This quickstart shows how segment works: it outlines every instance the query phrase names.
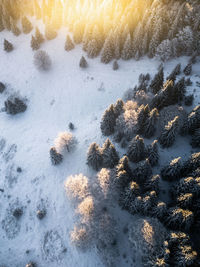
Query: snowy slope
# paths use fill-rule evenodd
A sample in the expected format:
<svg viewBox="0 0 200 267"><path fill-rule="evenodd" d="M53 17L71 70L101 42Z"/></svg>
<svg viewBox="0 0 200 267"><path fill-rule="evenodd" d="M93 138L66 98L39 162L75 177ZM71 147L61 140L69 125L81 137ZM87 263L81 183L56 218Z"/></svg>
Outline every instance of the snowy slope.
<svg viewBox="0 0 200 267"><path fill-rule="evenodd" d="M0 109L7 96L17 91L28 99L28 108L26 112L12 117L3 112L0 113L1 136L0 149L0 188L5 191L0 193L0 265L21 267L31 260L36 261L40 267L68 266L73 267L86 267L103 266L93 250L84 254L79 252L70 244L69 233L73 226L74 221L73 212L64 190L64 181L68 175L82 173L88 176L95 174L85 165L87 148L91 142L103 143L105 138L101 136L99 125L102 114L107 106L120 98L127 89L137 84L139 74L149 72L152 76L160 63L155 60L144 59L137 62L133 60L127 62L119 61L120 69L114 73L112 69L112 64L105 65L100 63L99 58L92 60L88 59L89 68L85 70L79 69L79 61L83 51L77 46L72 52L65 52L63 47L67 30L63 29L55 40L43 44L41 48L48 52L52 60L52 69L47 72L38 72L33 65L33 52L30 46L31 35L21 35L17 37L6 31L1 33L0 46L0 81L7 83L7 89L0 97ZM71 120L76 126L74 133L79 142L76 151L66 157L61 165L57 167L52 166L49 157L49 150L59 132L68 130L68 124ZM24 207L24 213L17 226L14 221L10 221L9 212L17 202ZM44 205L47 209L47 216L41 221L37 219L36 212L38 205ZM12 53L3 52L3 38L13 42L15 49ZM175 60L166 64L165 69L167 71L177 64ZM17 167L22 167L22 172L17 174ZM186 63L188 59L184 58L180 61ZM3 147L3 138L6 142ZM194 71L198 74L198 69Z"/></svg>

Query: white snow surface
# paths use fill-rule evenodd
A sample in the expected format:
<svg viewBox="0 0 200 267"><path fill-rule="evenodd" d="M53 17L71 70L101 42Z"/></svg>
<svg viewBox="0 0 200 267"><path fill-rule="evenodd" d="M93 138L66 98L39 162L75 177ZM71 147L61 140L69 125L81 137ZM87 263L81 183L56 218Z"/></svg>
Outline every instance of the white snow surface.
<svg viewBox="0 0 200 267"><path fill-rule="evenodd" d="M87 59L89 67L83 70L79 68L79 61L82 55L85 55L80 45L70 52L64 51L64 46L67 30L63 28L56 39L43 43L41 49L48 53L52 61L52 69L47 72L38 72L33 63L33 52L30 46L31 34L27 35L22 34L18 37L7 31L0 33L0 81L6 83L7 89L0 97L0 108L2 108L6 98L15 91L28 99L28 107L25 113L14 116L9 115L4 112L0 112L1 137L7 141L0 154L0 188L5 190L0 193L0 265L19 267L25 266L31 260L37 262L40 267L86 267L103 266L94 249L85 253L80 252L70 244L69 233L74 223L74 212L64 190L64 182L69 175L82 173L90 178L94 173L86 164L86 155L88 147L93 141L102 145L105 140L100 131L100 121L104 110L122 96L127 89L137 84L139 74L149 72L153 77L160 63L156 60L144 58L139 61L119 61L119 71L112 71L112 63L105 65L100 62L100 58L92 59ZM73 122L76 128L73 132L78 140L77 149L72 153L67 155L61 165L52 167L49 156L49 151L59 132L68 131L68 122ZM17 232L12 236L5 231L9 226L7 216L9 209L9 203L14 204L18 201L24 208L24 213L20 219ZM53 254L49 255L48 250L44 249L43 243L46 232L54 230L52 246ZM41 222L36 216L37 207L42 201L47 209L47 215ZM183 58L165 63L165 74L167 75L178 62L187 63L188 58ZM15 49L9 53L3 52L3 42L4 38L13 43ZM120 259L116 267L129 266L126 262ZM23 172L17 173L16 168L21 167ZM193 70L194 74L198 74L198 68ZM193 81L200 80L196 75ZM196 105L199 98L195 98ZM175 147L175 153L179 155ZM61 251L66 248L66 252Z"/></svg>

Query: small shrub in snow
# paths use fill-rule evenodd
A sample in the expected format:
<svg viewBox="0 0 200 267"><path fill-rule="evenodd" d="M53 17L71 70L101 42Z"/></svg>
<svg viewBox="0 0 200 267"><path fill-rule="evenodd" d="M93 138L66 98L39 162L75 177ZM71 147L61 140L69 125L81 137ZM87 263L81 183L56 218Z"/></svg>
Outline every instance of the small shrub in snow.
<svg viewBox="0 0 200 267"><path fill-rule="evenodd" d="M192 69L192 65L190 62L184 69L184 74L188 76L189 75L191 75Z"/></svg>
<svg viewBox="0 0 200 267"><path fill-rule="evenodd" d="M13 216L18 219L23 215L23 209L21 208L16 208L13 212Z"/></svg>
<svg viewBox="0 0 200 267"><path fill-rule="evenodd" d="M82 56L79 63L80 68L87 68L88 66L88 64L84 56Z"/></svg>
<svg viewBox="0 0 200 267"><path fill-rule="evenodd" d="M106 168L112 168L117 164L119 160L119 156L116 150L114 145L113 145L109 139L107 139L104 144L102 148L103 167Z"/></svg>
<svg viewBox="0 0 200 267"><path fill-rule="evenodd" d="M37 210L37 218L41 220L46 216L46 210L44 209L40 210Z"/></svg>
<svg viewBox="0 0 200 267"><path fill-rule="evenodd" d="M52 165L56 165L60 164L63 160L63 156L59 153L57 151L55 147L52 147L50 150L50 156L52 164Z"/></svg>
<svg viewBox="0 0 200 267"><path fill-rule="evenodd" d="M33 262L31 262L27 264L26 263L26 267L37 267L37 264Z"/></svg>
<svg viewBox="0 0 200 267"><path fill-rule="evenodd" d="M90 236L89 231L85 225L81 225L79 226L75 226L73 230L70 234L71 241L76 247L82 251L85 251L90 245Z"/></svg>
<svg viewBox="0 0 200 267"><path fill-rule="evenodd" d="M191 94L187 96L185 96L184 103L186 106L191 106L193 104L194 96L195 95Z"/></svg>
<svg viewBox="0 0 200 267"><path fill-rule="evenodd" d="M185 85L187 86L191 86L193 84L190 78L187 78L185 81Z"/></svg>
<svg viewBox="0 0 200 267"><path fill-rule="evenodd" d="M33 28L31 22L26 18L28 17L23 17L22 20L22 25L23 33L27 34L31 32Z"/></svg>
<svg viewBox="0 0 200 267"><path fill-rule="evenodd" d="M164 148L172 146L175 141L175 139L178 133L178 116L176 116L172 121L168 122L168 124L166 125L159 138L159 141L162 147Z"/></svg>
<svg viewBox="0 0 200 267"><path fill-rule="evenodd" d="M102 166L103 161L102 154L101 150L98 144L94 143L92 143L89 148L87 155L87 162L88 166L92 167L94 170L98 171Z"/></svg>
<svg viewBox="0 0 200 267"><path fill-rule="evenodd" d="M45 51L41 50L37 51L34 55L34 64L38 70L44 70L46 71L50 69L51 68L51 64L52 64L51 60L49 56Z"/></svg>
<svg viewBox="0 0 200 267"><path fill-rule="evenodd" d="M55 147L58 152L58 153L62 154L66 152L72 152L75 148L77 144L77 140L71 133L67 132L61 132L55 140Z"/></svg>
<svg viewBox="0 0 200 267"><path fill-rule="evenodd" d="M82 201L85 198L89 195L89 187L88 178L82 174L78 174L80 175L70 176L68 177L65 183L65 188L68 195L71 199L76 200Z"/></svg>
<svg viewBox="0 0 200 267"><path fill-rule="evenodd" d="M68 125L70 130L74 130L74 128L75 128L73 123L71 122L70 121L69 125Z"/></svg>
<svg viewBox="0 0 200 267"><path fill-rule="evenodd" d="M11 43L5 39L4 40L4 50L7 52L11 52L14 48L12 44L13 43Z"/></svg>
<svg viewBox="0 0 200 267"><path fill-rule="evenodd" d="M0 82L0 93L3 93L5 91L6 87L4 83Z"/></svg>
<svg viewBox="0 0 200 267"><path fill-rule="evenodd" d="M32 35L31 42L31 46L32 50L38 50L40 48L40 44L37 39L33 36Z"/></svg>
<svg viewBox="0 0 200 267"><path fill-rule="evenodd" d="M65 49L66 51L70 51L70 50L74 49L75 46L74 45L69 35L67 35L65 43Z"/></svg>
<svg viewBox="0 0 200 267"><path fill-rule="evenodd" d="M9 97L4 103L5 107L5 110L8 114L15 115L19 113L25 112L27 108L27 106L25 102L23 102L25 101L21 99L18 97L13 96Z"/></svg>
<svg viewBox="0 0 200 267"><path fill-rule="evenodd" d="M118 62L115 60L113 63L113 68L112 66L113 70L118 70L119 68Z"/></svg>
<svg viewBox="0 0 200 267"><path fill-rule="evenodd" d="M169 165L166 166L161 169L161 175L163 179L164 180L171 181L169 182L175 181L180 178L181 178L182 172L182 166L181 157L177 158L176 158L171 161Z"/></svg>
<svg viewBox="0 0 200 267"><path fill-rule="evenodd" d="M127 153L129 159L133 162L138 162L144 159L146 155L146 152L143 138L142 138L138 135L134 138L133 138L129 145Z"/></svg>

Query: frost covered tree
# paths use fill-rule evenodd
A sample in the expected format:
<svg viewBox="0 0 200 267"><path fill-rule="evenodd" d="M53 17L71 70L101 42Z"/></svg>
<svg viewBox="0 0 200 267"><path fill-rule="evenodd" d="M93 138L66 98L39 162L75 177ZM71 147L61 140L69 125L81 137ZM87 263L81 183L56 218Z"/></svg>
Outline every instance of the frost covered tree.
<svg viewBox="0 0 200 267"><path fill-rule="evenodd" d="M57 152L55 147L52 147L50 150L50 157L52 164L52 165L56 165L60 164L63 160L63 156L61 154Z"/></svg>
<svg viewBox="0 0 200 267"><path fill-rule="evenodd" d="M181 157L173 159L167 166L166 166L161 169L161 175L163 179L171 182L176 181L176 180L181 178L182 172L182 162Z"/></svg>
<svg viewBox="0 0 200 267"><path fill-rule="evenodd" d="M114 112L117 118L120 114L122 114L123 113L125 104L124 103L122 99L118 99L115 105L114 106Z"/></svg>
<svg viewBox="0 0 200 267"><path fill-rule="evenodd" d="M89 230L85 224L80 224L82 225L76 225L72 231L71 230L70 237L72 244L76 246L79 250L84 251L85 251L90 247L91 235Z"/></svg>
<svg viewBox="0 0 200 267"><path fill-rule="evenodd" d="M33 36L31 38L31 48L34 50L38 50L40 47L40 45L36 38Z"/></svg>
<svg viewBox="0 0 200 267"><path fill-rule="evenodd" d="M25 112L27 108L27 104L26 104L25 100L20 97L15 95L11 95L4 103L6 113L11 115L15 115L19 113Z"/></svg>
<svg viewBox="0 0 200 267"><path fill-rule="evenodd" d="M133 54L133 50L132 45L131 35L129 33L124 44L121 55L122 59L127 60L131 58L132 58Z"/></svg>
<svg viewBox="0 0 200 267"><path fill-rule="evenodd" d="M151 175L153 176L149 176L142 186L143 186L143 191L147 192L151 191L155 191L158 196L159 194L160 189L159 186L161 179L160 175Z"/></svg>
<svg viewBox="0 0 200 267"><path fill-rule="evenodd" d="M116 120L115 109L113 104L111 104L108 109L106 109L101 120L101 125L100 125L102 133L104 136L108 136L114 133L114 129L116 124Z"/></svg>
<svg viewBox="0 0 200 267"><path fill-rule="evenodd" d="M57 33L54 29L52 25L46 25L45 28L45 36L47 40L52 40L56 38L57 37Z"/></svg>
<svg viewBox="0 0 200 267"><path fill-rule="evenodd" d="M12 33L16 36L18 36L22 33L21 32L15 21L14 21L12 18L10 23L11 25L11 29Z"/></svg>
<svg viewBox="0 0 200 267"><path fill-rule="evenodd" d="M163 222L165 221L168 214L168 209L166 203L162 202L158 202L156 206L153 208L152 215L156 216L159 220Z"/></svg>
<svg viewBox="0 0 200 267"><path fill-rule="evenodd" d="M88 166L90 166L97 171L102 167L102 161L103 161L101 149L96 143L92 143L89 148L87 155L87 162Z"/></svg>
<svg viewBox="0 0 200 267"><path fill-rule="evenodd" d="M176 78L176 76L178 76L181 72L181 64L180 63L175 66L175 67L166 79L166 80L170 80L174 82L175 82Z"/></svg>
<svg viewBox="0 0 200 267"><path fill-rule="evenodd" d="M96 39L91 39L93 40L90 40L87 46L87 51L88 57L93 58L97 57L100 51L99 50L98 44Z"/></svg>
<svg viewBox="0 0 200 267"><path fill-rule="evenodd" d="M138 135L134 138L133 138L129 145L127 153L129 159L133 162L138 162L144 159L146 155L146 152L143 138L142 138Z"/></svg>
<svg viewBox="0 0 200 267"><path fill-rule="evenodd" d="M4 50L7 52L11 52L14 48L12 44L12 42L11 44L8 40L4 39Z"/></svg>
<svg viewBox="0 0 200 267"><path fill-rule="evenodd" d="M106 39L103 46L102 51L101 58L101 62L105 63L106 64L110 62L113 58L114 55L112 54L114 54L113 51L112 39L111 32L110 34Z"/></svg>
<svg viewBox="0 0 200 267"><path fill-rule="evenodd" d="M60 132L62 133L59 133L57 138L55 140L55 146L57 151L62 154L66 152L68 152L68 153L74 150L77 144L78 143L76 138L74 137L72 133L64 132Z"/></svg>
<svg viewBox="0 0 200 267"><path fill-rule="evenodd" d="M46 51L41 50L37 51L34 55L34 64L38 70L42 70L46 71L50 69L52 63L50 58Z"/></svg>
<svg viewBox="0 0 200 267"><path fill-rule="evenodd" d="M150 138L155 135L156 129L156 125L158 120L159 114L157 109L155 107L154 110L153 108L149 114L149 116L145 122L144 127L144 137L149 138Z"/></svg>
<svg viewBox="0 0 200 267"><path fill-rule="evenodd" d="M186 125L184 125L184 129L182 130L186 132L187 133L192 134L196 131L195 130L199 128L200 118L200 105L196 106L189 114L187 120Z"/></svg>
<svg viewBox="0 0 200 267"><path fill-rule="evenodd" d="M88 64L84 56L82 56L79 63L80 68L87 68L88 66Z"/></svg>
<svg viewBox="0 0 200 267"><path fill-rule="evenodd" d="M157 165L159 160L158 145L158 141L156 140L154 140L152 144L150 144L147 148L147 155L149 162L152 165L150 166L154 166Z"/></svg>
<svg viewBox="0 0 200 267"><path fill-rule="evenodd" d="M27 17L23 17L22 20L22 25L23 33L27 34L31 32L33 28L32 24L31 23L28 19Z"/></svg>
<svg viewBox="0 0 200 267"><path fill-rule="evenodd" d="M164 75L163 66L154 77L150 85L150 87L153 93L156 94L157 94L159 90L163 87L164 77Z"/></svg>
<svg viewBox="0 0 200 267"><path fill-rule="evenodd" d="M188 56L192 54L193 48L193 40L194 42L193 34L192 30L190 26L187 26L178 32L178 33L176 37L177 39L177 45L175 49L176 49L177 56L184 55L188 55Z"/></svg>
<svg viewBox="0 0 200 267"><path fill-rule="evenodd" d="M171 41L167 39L165 40L164 40L160 43L156 49L155 56L165 62L166 61L167 61L173 57L174 55L172 45L172 41Z"/></svg>
<svg viewBox="0 0 200 267"><path fill-rule="evenodd" d="M34 262L28 262L30 263L26 264L26 267L37 267L37 264Z"/></svg>
<svg viewBox="0 0 200 267"><path fill-rule="evenodd" d="M199 149L200 145L200 128L197 128L192 136L192 139L191 144L193 148L194 148L198 147Z"/></svg>
<svg viewBox="0 0 200 267"><path fill-rule="evenodd" d="M66 51L70 51L70 50L74 49L75 46L74 45L69 35L67 35L65 43L65 49Z"/></svg>
<svg viewBox="0 0 200 267"><path fill-rule="evenodd" d="M103 167L106 168L112 168L117 164L119 160L119 156L114 146L109 139L107 139L104 144L102 148Z"/></svg>
<svg viewBox="0 0 200 267"><path fill-rule="evenodd" d="M115 60L113 63L113 68L112 66L113 70L115 70L115 71L119 69L119 66L117 61Z"/></svg>
<svg viewBox="0 0 200 267"><path fill-rule="evenodd" d="M152 173L152 168L150 164L148 159L147 159L143 161L141 161L139 162L137 167L134 169L133 173L134 177L139 184L142 184L143 183L151 177Z"/></svg>
<svg viewBox="0 0 200 267"><path fill-rule="evenodd" d="M137 123L138 133L143 134L145 129L145 125L149 117L150 109L149 110L149 105L147 104L146 106L142 105L139 107L138 112Z"/></svg>
<svg viewBox="0 0 200 267"><path fill-rule="evenodd" d="M161 145L163 148L167 148L173 145L174 142L178 132L178 117L177 115L174 119L174 120L168 122L168 124L166 125L159 138L159 141Z"/></svg>
<svg viewBox="0 0 200 267"><path fill-rule="evenodd" d="M192 193L185 193L187 194L182 194L178 197L177 198L176 203L177 201L177 206L184 209L191 209L193 208L193 204L194 196Z"/></svg>
<svg viewBox="0 0 200 267"><path fill-rule="evenodd" d="M38 43L40 44L44 42L44 38L42 34L39 30L37 26L35 32L35 37Z"/></svg>
<svg viewBox="0 0 200 267"><path fill-rule="evenodd" d="M192 64L190 63L188 64L187 64L183 71L186 76L187 76L191 75L192 71Z"/></svg>
<svg viewBox="0 0 200 267"><path fill-rule="evenodd" d="M124 209L129 210L131 206L131 204L135 199L135 198L139 196L140 192L140 188L138 184L136 182L132 181L123 189L120 195L119 201L119 205Z"/></svg>
<svg viewBox="0 0 200 267"><path fill-rule="evenodd" d="M182 170L183 176L187 176L190 173L194 171L198 168L200 167L200 152L195 153L191 154L191 155L188 160L187 160L183 163L183 167Z"/></svg>
<svg viewBox="0 0 200 267"><path fill-rule="evenodd" d="M182 78L174 85L173 92L171 96L172 102L172 104L180 103L184 98L186 92L186 88L185 79L184 77Z"/></svg>

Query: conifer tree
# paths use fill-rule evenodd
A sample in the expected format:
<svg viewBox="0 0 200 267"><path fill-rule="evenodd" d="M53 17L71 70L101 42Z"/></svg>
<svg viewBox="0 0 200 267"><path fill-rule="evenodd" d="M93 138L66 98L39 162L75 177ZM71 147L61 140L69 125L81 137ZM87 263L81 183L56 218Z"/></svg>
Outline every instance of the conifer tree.
<svg viewBox="0 0 200 267"><path fill-rule="evenodd" d="M40 44L44 42L44 38L40 31L39 31L38 27L36 27L35 36L36 39L39 44Z"/></svg>
<svg viewBox="0 0 200 267"><path fill-rule="evenodd" d="M74 45L69 35L67 35L65 43L65 50L68 51L72 50L75 46Z"/></svg>
<svg viewBox="0 0 200 267"><path fill-rule="evenodd" d="M75 22L73 28L73 39L76 44L80 44L82 42L84 31L83 25L79 22Z"/></svg>
<svg viewBox="0 0 200 267"><path fill-rule="evenodd" d="M113 33L110 33L108 37L106 39L103 46L102 51L101 58L101 62L105 63L106 64L110 62L113 58L114 54L113 52L112 41L112 36L111 34Z"/></svg>
<svg viewBox="0 0 200 267"><path fill-rule="evenodd" d="M26 18L28 17L23 17L22 20L22 25L23 33L27 34L31 32L33 28L31 22Z"/></svg>
<svg viewBox="0 0 200 267"><path fill-rule="evenodd" d="M191 144L193 148L198 147L199 149L200 145L200 128L197 128L192 136L192 139Z"/></svg>
<svg viewBox="0 0 200 267"><path fill-rule="evenodd" d="M136 163L144 159L146 154L144 142L143 138L142 138L138 135L134 138L133 138L129 145L127 153L128 157L132 162L136 162Z"/></svg>
<svg viewBox="0 0 200 267"><path fill-rule="evenodd" d="M133 54L133 50L132 45L131 35L129 33L124 44L121 55L122 59L127 60L131 58L132 58Z"/></svg>
<svg viewBox="0 0 200 267"><path fill-rule="evenodd" d="M111 104L108 109L106 109L103 115L101 122L101 129L102 133L104 136L108 136L114 133L114 128L116 124L116 118L114 106L115 105Z"/></svg>
<svg viewBox="0 0 200 267"><path fill-rule="evenodd" d="M182 161L180 156L179 158L176 158L172 160L169 164L161 169L161 175L164 181L165 180L169 181L172 182L170 181L175 181L180 178L181 178L182 165Z"/></svg>
<svg viewBox="0 0 200 267"><path fill-rule="evenodd" d="M12 44L13 43L11 43L5 39L4 40L4 50L7 52L11 52L14 48Z"/></svg>
<svg viewBox="0 0 200 267"><path fill-rule="evenodd" d="M52 25L46 25L45 30L45 36L47 40L52 40L56 38L57 36L57 32L54 30Z"/></svg>
<svg viewBox="0 0 200 267"><path fill-rule="evenodd" d="M180 101L182 101L185 95L186 90L185 79L184 77L182 78L174 85L173 94L174 95L171 95L172 104L180 103Z"/></svg>
<svg viewBox="0 0 200 267"><path fill-rule="evenodd" d="M63 160L63 156L59 153L57 152L55 147L52 147L50 150L50 156L52 164L52 165L56 165L60 164Z"/></svg>
<svg viewBox="0 0 200 267"><path fill-rule="evenodd" d="M145 122L144 125L144 137L149 138L150 138L155 134L156 130L156 126L159 114L157 109L155 107L149 114L149 116Z"/></svg>
<svg viewBox="0 0 200 267"><path fill-rule="evenodd" d="M118 99L115 105L114 106L114 111L116 118L121 114L123 113L124 109L124 103L122 99Z"/></svg>
<svg viewBox="0 0 200 267"><path fill-rule="evenodd" d="M154 77L150 85L150 87L153 93L156 94L158 93L163 86L164 79L164 75L163 66Z"/></svg>
<svg viewBox="0 0 200 267"><path fill-rule="evenodd" d="M32 35L31 44L31 48L34 50L38 50L40 47L40 45L35 37Z"/></svg>
<svg viewBox="0 0 200 267"><path fill-rule="evenodd" d="M179 64L181 63L177 64L175 68L174 68L170 74L166 79L169 80L173 81L174 83L176 79L176 76L180 74L181 72L181 64Z"/></svg>
<svg viewBox="0 0 200 267"><path fill-rule="evenodd" d="M82 56L80 60L79 65L81 68L87 68L88 66L88 64L84 56Z"/></svg>
<svg viewBox="0 0 200 267"><path fill-rule="evenodd" d="M123 190L120 196L119 203L120 206L124 209L130 210L131 204L135 199L135 198L139 196L140 192L140 188L138 184L134 181L131 181L127 187Z"/></svg>
<svg viewBox="0 0 200 267"><path fill-rule="evenodd" d="M88 166L92 167L94 170L98 171L102 166L102 153L100 148L96 143L92 143L89 148L87 155L87 162Z"/></svg>
<svg viewBox="0 0 200 267"><path fill-rule="evenodd" d="M174 142L178 132L178 121L179 117L177 115L172 121L168 122L168 124L166 125L159 138L159 141L161 145L163 148L167 148L173 145Z"/></svg>
<svg viewBox="0 0 200 267"><path fill-rule="evenodd" d="M96 40L97 39L93 39L89 41L87 47L87 49L88 57L92 58L97 57L99 53L99 49L98 44Z"/></svg>
<svg viewBox="0 0 200 267"><path fill-rule="evenodd" d="M3 21L3 17L4 16L0 15L0 32L4 30L5 29Z"/></svg>
<svg viewBox="0 0 200 267"><path fill-rule="evenodd" d="M129 164L129 160L127 156L123 156L119 161L118 165L116 167L116 172L122 171L124 170L129 174L127 175L132 176L132 172L130 167Z"/></svg>
<svg viewBox="0 0 200 267"><path fill-rule="evenodd" d="M158 145L158 141L156 140L154 140L152 144L150 144L147 148L147 155L149 162L151 165L152 166L158 165L157 164L159 160Z"/></svg>
<svg viewBox="0 0 200 267"><path fill-rule="evenodd" d="M115 60L113 63L113 68L112 66L113 70L115 70L115 71L119 69L119 66L117 61Z"/></svg>
<svg viewBox="0 0 200 267"><path fill-rule="evenodd" d="M149 110L149 105L147 104L146 106L142 105L140 107L138 111L137 125L137 129L138 133L143 134L145 129L145 125L149 117L150 109Z"/></svg>
<svg viewBox="0 0 200 267"><path fill-rule="evenodd" d="M190 63L187 65L186 66L183 71L186 76L191 75L192 71L192 64Z"/></svg>
<svg viewBox="0 0 200 267"><path fill-rule="evenodd" d="M152 168L150 164L148 159L143 160L145 161L140 161L138 165L134 170L133 173L134 177L139 184L141 184L148 180L152 175Z"/></svg>
<svg viewBox="0 0 200 267"><path fill-rule="evenodd" d="M11 20L11 29L12 33L16 36L19 36L21 32L17 25L16 26L16 22L12 19Z"/></svg>
<svg viewBox="0 0 200 267"><path fill-rule="evenodd" d="M118 153L117 152L114 146L109 139L107 139L104 144L102 148L103 167L106 168L112 168L118 163L119 159Z"/></svg>

